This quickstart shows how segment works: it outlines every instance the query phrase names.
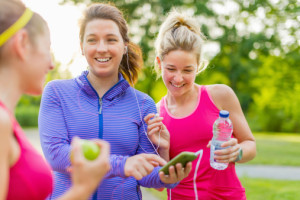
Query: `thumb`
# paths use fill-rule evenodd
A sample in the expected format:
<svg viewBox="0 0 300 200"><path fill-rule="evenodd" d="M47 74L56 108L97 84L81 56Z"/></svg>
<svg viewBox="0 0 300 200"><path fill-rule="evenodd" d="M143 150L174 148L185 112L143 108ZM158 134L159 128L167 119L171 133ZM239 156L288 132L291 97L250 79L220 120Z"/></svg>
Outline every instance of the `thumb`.
<svg viewBox="0 0 300 200"><path fill-rule="evenodd" d="M157 155L153 154L144 154L147 161L151 163L155 163L156 162L161 166L165 165L166 164L168 163L162 158Z"/></svg>
<svg viewBox="0 0 300 200"><path fill-rule="evenodd" d="M75 136L72 140L71 147L71 151L73 155L73 162L72 164L79 162L79 161L84 159L84 158L80 142L80 138Z"/></svg>

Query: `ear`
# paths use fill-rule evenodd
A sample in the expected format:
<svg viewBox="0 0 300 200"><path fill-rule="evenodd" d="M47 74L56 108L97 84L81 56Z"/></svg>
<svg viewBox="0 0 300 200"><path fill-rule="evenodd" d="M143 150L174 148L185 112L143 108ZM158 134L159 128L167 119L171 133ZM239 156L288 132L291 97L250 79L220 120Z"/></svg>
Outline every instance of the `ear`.
<svg viewBox="0 0 300 200"><path fill-rule="evenodd" d="M16 53L17 57L18 57L22 60L25 60L28 54L32 53L30 51L29 53L31 43L29 37L28 32L24 30L20 30L12 39L12 46Z"/></svg>
<svg viewBox="0 0 300 200"><path fill-rule="evenodd" d="M161 70L161 61L158 55L156 58L156 60L158 65L160 70Z"/></svg>

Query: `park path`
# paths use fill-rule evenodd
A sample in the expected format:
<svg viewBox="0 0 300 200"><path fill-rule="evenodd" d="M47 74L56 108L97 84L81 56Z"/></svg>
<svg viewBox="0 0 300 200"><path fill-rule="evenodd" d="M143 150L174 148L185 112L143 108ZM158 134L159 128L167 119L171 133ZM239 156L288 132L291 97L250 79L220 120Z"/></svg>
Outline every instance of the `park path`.
<svg viewBox="0 0 300 200"><path fill-rule="evenodd" d="M240 177L244 176L254 178L274 179L277 180L291 180L300 181L300 167L280 166L255 165L237 164L236 167L236 171L238 176ZM27 137L36 149L42 154L42 150L40 144L39 134L37 129L26 129L24 130L25 132ZM143 200L158 200L158 198L154 197L152 194L141 187L143 196Z"/></svg>

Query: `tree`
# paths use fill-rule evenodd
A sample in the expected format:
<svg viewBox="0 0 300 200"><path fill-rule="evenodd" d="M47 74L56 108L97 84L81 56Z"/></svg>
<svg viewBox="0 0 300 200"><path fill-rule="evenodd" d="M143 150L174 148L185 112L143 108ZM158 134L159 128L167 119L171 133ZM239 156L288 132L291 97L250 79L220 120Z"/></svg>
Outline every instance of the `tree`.
<svg viewBox="0 0 300 200"><path fill-rule="evenodd" d="M114 0L113 3L125 13L129 25L132 40L140 45L143 49L145 66L136 88L150 94L157 101L166 93L161 80L155 81L155 76L152 71L155 56L154 49L154 42L159 26L165 18L166 14L174 7L194 15L202 26L202 30L207 37L207 43L213 43L212 48L207 50L205 56L210 62L208 69L197 77L196 82L200 84L208 84L221 83L228 84L236 92L239 99L253 130L266 131L300 131L299 122L299 110L298 106L299 98L299 73L300 15L300 3L296 0L258 0L254 1L248 0L244 1L232 0L225 1L217 0L204 0L200 1L194 0L154 0L150 2L145 0ZM86 4L93 2L89 0L64 0L63 3Z"/></svg>

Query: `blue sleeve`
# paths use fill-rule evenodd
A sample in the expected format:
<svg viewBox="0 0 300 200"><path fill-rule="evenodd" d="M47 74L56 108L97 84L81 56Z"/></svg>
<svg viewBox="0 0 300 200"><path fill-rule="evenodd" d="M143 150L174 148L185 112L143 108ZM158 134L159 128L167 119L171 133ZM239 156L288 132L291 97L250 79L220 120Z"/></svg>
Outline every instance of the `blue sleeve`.
<svg viewBox="0 0 300 200"><path fill-rule="evenodd" d="M69 156L70 148L70 140L68 137L68 133L64 118L63 112L60 99L55 89L55 82L49 82L46 86L43 93L41 101L40 109L39 113L38 124L42 149L46 159L49 163L54 171L58 171L60 172L67 173L66 169L70 164Z"/></svg>
<svg viewBox="0 0 300 200"><path fill-rule="evenodd" d="M173 188L178 185L178 183L172 184L166 184L161 181L159 175L159 169L162 167L156 167L149 175L138 181L140 185L144 187L159 188L165 187L169 188ZM139 128L139 133L140 137L139 146L137 152L137 154L144 153L149 153L156 154L156 152L154 148L156 148L156 146L149 141L147 134L147 125L145 121L142 121ZM157 113L155 102L148 96L146 96L146 97L141 104L142 120L149 114L152 113Z"/></svg>

